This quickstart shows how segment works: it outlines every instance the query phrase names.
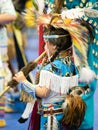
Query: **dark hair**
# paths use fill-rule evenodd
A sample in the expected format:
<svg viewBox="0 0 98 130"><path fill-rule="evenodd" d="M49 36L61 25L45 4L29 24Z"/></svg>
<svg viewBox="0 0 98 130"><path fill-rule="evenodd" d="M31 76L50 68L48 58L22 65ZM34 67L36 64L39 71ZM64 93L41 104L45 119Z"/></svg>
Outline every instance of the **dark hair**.
<svg viewBox="0 0 98 130"><path fill-rule="evenodd" d="M50 25L46 27L44 27L44 35L60 35L58 36L62 35L60 36L64 35L65 35L65 36L57 38L53 38L49 39L48 40L50 44L56 45L57 49L57 50L54 55L51 59L51 61L53 61L55 57L59 54L59 52L66 50L70 47L72 46L72 40L70 34L67 30L65 30L62 28L56 28Z"/></svg>
<svg viewBox="0 0 98 130"><path fill-rule="evenodd" d="M60 36L64 35L65 35L65 36L57 38L54 38L48 39L49 43L57 46L57 50L61 51L64 50L68 49L72 44L71 36L70 35L68 31L63 29L64 28L56 28L52 26L47 26L49 27L45 27L44 30L44 35L60 35L58 36L62 35Z"/></svg>

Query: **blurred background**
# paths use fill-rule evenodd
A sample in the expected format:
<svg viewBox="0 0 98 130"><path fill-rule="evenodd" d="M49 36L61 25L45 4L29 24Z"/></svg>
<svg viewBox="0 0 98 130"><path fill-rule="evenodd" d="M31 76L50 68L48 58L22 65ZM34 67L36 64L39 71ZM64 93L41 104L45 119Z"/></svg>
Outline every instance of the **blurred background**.
<svg viewBox="0 0 98 130"><path fill-rule="evenodd" d="M17 130L27 130L28 125L29 121L29 118L25 123L21 124L18 121L18 120L20 117L25 107L25 105L20 103L20 104L18 103L12 104L14 103L8 105L12 107L10 108L14 108L15 111L11 112L7 112L5 116L6 117L7 125L6 127L2 128L0 128L0 130L14 130L12 129ZM25 50L25 54L29 62L30 61L36 59L38 55L38 46L39 48L38 36L36 28L28 28L26 32L27 34L27 44L24 50ZM98 130L98 84L97 86L97 90L96 88L95 97L94 95L95 99L94 101L95 107L95 112L94 116L95 114L94 130ZM12 64L15 70L16 72L18 68L17 66L17 62L16 55L11 61ZM33 70L31 76L32 74L32 78L36 77L35 76L35 71L37 70ZM19 104L18 105L17 108L15 104ZM17 102L17 100L15 101Z"/></svg>
<svg viewBox="0 0 98 130"><path fill-rule="evenodd" d="M31 20L27 20L30 18L29 14L25 14L25 8L28 9L29 9L32 7L32 3L31 0L13 0L13 3L15 7L17 15L17 18L15 22L8 25L7 24L8 38L8 43L9 43L8 47L8 51L10 68L12 72L13 75L17 72L28 62L36 59L39 55L39 39L38 30L35 24L36 23L31 23L32 19L31 17ZM27 130L29 122L29 117L28 120L24 123L19 123L18 120L21 116L26 106L26 104L22 102L20 102L19 97L19 90L17 89L13 90L11 90L4 95L7 97L5 110L6 114L5 113L6 125L7 123L6 127L2 128L0 128L0 130ZM98 130L98 91L98 85L97 83L97 88L94 96L95 96L94 100L95 108L95 114L94 112L95 119L94 126L94 130ZM28 77L28 79L32 82L34 82L36 69L34 69L30 74ZM24 21L23 12L25 17L26 22L24 22ZM29 12L30 13L31 13L30 10L28 10Z"/></svg>

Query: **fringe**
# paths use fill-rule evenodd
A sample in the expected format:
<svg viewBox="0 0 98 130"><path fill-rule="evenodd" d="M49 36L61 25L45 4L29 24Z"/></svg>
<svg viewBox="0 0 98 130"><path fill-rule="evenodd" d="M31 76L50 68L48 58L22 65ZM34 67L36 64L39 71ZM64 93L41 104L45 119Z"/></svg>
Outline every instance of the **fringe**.
<svg viewBox="0 0 98 130"><path fill-rule="evenodd" d="M27 102L33 102L34 100L34 98L29 94L22 90L21 89L20 96L20 101L25 102L29 103Z"/></svg>
<svg viewBox="0 0 98 130"><path fill-rule="evenodd" d="M52 90L53 91L57 92L58 93L66 94L69 90L71 88L78 85L78 75L73 76L69 77L62 77L52 73L48 71L42 70L41 69L40 76L39 86L44 86Z"/></svg>

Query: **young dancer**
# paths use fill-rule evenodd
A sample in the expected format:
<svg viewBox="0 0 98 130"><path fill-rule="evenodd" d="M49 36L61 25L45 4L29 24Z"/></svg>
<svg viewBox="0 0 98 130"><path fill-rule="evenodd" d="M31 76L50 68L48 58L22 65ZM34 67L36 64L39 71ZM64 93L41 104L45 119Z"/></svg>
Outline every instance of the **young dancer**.
<svg viewBox="0 0 98 130"><path fill-rule="evenodd" d="M93 79L95 75L89 68L88 71L91 72L92 76L87 78L79 78L78 71L74 63L73 46L73 39L75 40L76 39L75 43L76 47L85 45L88 43L90 34L90 30L85 26L84 27L83 21L76 19L75 20L63 19L60 16L56 17L55 16L51 18L50 23L46 24L45 25L44 30L44 34L43 36L45 44L44 48L46 51L48 59L45 62L43 66L41 66L39 81L38 85L34 85L29 82L24 75L22 71L18 72L13 78L15 80L19 83L21 88L34 98L39 97L41 98L41 108L39 104L38 112L41 116L40 123L40 128L35 129L33 125L37 125L38 127L38 122L29 127L30 130L36 129L45 130L47 129L52 130L61 130L65 129L69 130L70 129L75 130L79 128L79 126L81 130L81 121L83 121L82 128L82 130L86 128L83 126L87 126L88 126L87 130L88 130L92 129L89 123L85 121L89 120L87 116L88 116L88 109L90 110L94 108L89 108L88 105L93 99L94 87L93 89L92 83L90 86L89 84ZM83 95L83 100L77 102L76 109L78 109L78 111L82 110L80 113L83 116L78 117L78 115L75 119L77 120L74 124L74 119L69 118L69 122L67 122L67 116L71 114L70 118L76 116L72 113L73 109L69 110L71 101L69 101L69 98L65 97L71 88L80 85L81 87L85 86L89 86L91 91L88 93ZM84 48L80 48L80 53L85 59L85 46ZM69 112L65 114L63 108L62 110L62 105L65 101L65 112L68 106L68 108ZM87 65L86 61L82 59L83 65ZM90 96L91 94L91 98L89 98L86 103L85 98ZM30 120L33 120L37 118L33 115ZM85 112L85 102L87 106L86 113ZM48 22L47 16L46 19L42 18L43 22L47 19ZM73 100L76 103L75 99L73 94ZM83 109L79 108L80 104ZM79 113L76 111L75 110L77 116ZM88 125L84 125L84 121ZM62 118L64 122L62 124ZM80 43L77 42L79 39ZM78 96L77 100L80 99ZM85 117L83 118L84 113ZM82 73L80 73L81 77ZM64 118L64 114L66 115ZM83 35L86 34L85 36Z"/></svg>

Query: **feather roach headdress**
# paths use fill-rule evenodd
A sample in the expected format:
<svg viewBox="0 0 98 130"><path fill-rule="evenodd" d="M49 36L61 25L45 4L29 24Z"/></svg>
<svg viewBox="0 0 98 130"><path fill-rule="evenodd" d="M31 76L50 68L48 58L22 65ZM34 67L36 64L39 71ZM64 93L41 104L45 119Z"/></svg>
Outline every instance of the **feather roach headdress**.
<svg viewBox="0 0 98 130"><path fill-rule="evenodd" d="M91 25L82 20L81 17L84 15L82 14L86 14L90 16L91 9L93 10L94 14L93 17L97 17L98 13L98 11L94 9L91 8L98 6L98 2L91 6L93 7L85 8L81 8L83 9L78 8L76 9L66 10L62 8L63 6L64 0L54 0L53 8L48 15L44 13L44 10L46 10L46 2L43 0L42 0L41 4L38 0L32 0L34 10L33 8L29 11L28 9L25 13L25 17L27 20L27 18L29 19L29 23L34 24L32 25L46 24L54 26L56 28L62 28L69 31L70 34L72 38L73 43L74 55L75 64L78 66L80 65L84 66L88 66L87 58L87 54L89 42L90 44L92 39L93 41L93 33ZM27 11L27 14L32 14L31 17L26 17L26 13ZM47 4L47 8L49 8L48 6ZM79 13L76 12L80 11L79 12ZM35 13L36 12L38 13Z"/></svg>
<svg viewBox="0 0 98 130"><path fill-rule="evenodd" d="M33 18L32 22L36 23L36 25L38 25L42 24L46 26L47 25L51 25L56 28L62 28L66 30L70 33L72 40L73 44L73 48L74 52L73 50L75 65L78 66L79 66L79 68L84 68L84 67L86 68L82 70L80 69L80 76L82 76L82 79L80 77L80 81L86 82L88 83L92 81L95 77L95 73L89 68L88 63L87 57L88 49L89 44L93 41L93 27L80 18L76 17L78 18L69 18L65 17L65 14L64 13L60 14L55 13L51 14L42 14L37 16L35 20L35 19L36 14L35 17L33 14L35 13L32 13L32 14L34 17L32 17L32 20ZM83 78L85 76L81 75L83 74L85 73L87 78ZM35 22L34 22L34 20L36 21Z"/></svg>
<svg viewBox="0 0 98 130"><path fill-rule="evenodd" d="M74 56L75 65L78 66L79 66L79 68L85 68L83 67L87 68L82 70L80 69L80 76L82 76L82 80L80 77L80 81L87 82L87 83L91 81L95 78L95 73L89 68L87 58L87 53L89 44L93 41L93 30L92 26L87 23L81 19L76 18L74 19L73 19L62 17L63 16L59 14L55 14L53 15L50 14L48 15L39 16L38 21L39 22L42 24L46 25L47 26L51 25L56 28L62 28L66 30L70 33L72 40L73 44ZM87 74L87 80L86 78L84 79L82 74L85 74L83 73Z"/></svg>
<svg viewBox="0 0 98 130"><path fill-rule="evenodd" d="M48 15L41 16L38 18L38 22L40 22L42 24L47 25L51 25L56 28L62 28L66 30L70 33L73 43L73 47L75 52L75 58L78 60L75 60L75 64L77 65L82 63L83 65L87 65L87 56L86 56L88 44L89 42L90 33L88 29L87 30L86 26L83 25L83 21L80 19L73 19L65 18L63 19L60 15L56 14L54 16Z"/></svg>
<svg viewBox="0 0 98 130"><path fill-rule="evenodd" d="M41 2L38 0L32 0L33 7L31 8L25 9L23 13L22 13L24 17L24 18L27 22L27 25L32 27L33 25L33 27L38 25L37 21L36 21L39 16L43 14L47 14L48 12L47 10L50 8L49 5L49 3L45 2L47 1L41 0ZM52 11L49 11L49 14L56 13L54 12L59 13L60 13L62 8L62 6L64 2L64 0L54 0L54 4L52 5L54 5L51 10Z"/></svg>
<svg viewBox="0 0 98 130"><path fill-rule="evenodd" d="M46 4L44 0L43 0L40 4L38 0L32 0L33 6L34 9L29 10L25 11L27 12L27 14L32 14L31 17L26 17L26 13L25 14L25 18L29 18L29 24L32 19L32 22L30 23L34 24L35 23L36 25L41 24L50 24L56 28L62 28L69 31L70 34L72 38L73 42L74 53L75 59L75 63L76 65L80 65L87 66L87 54L88 44L93 38L92 31L92 27L85 22L79 18L81 16L76 17L74 14L75 18L67 18L64 12L62 14L61 11L63 6L64 0L60 1L61 0L54 0L54 6L52 11L47 15L44 14L44 10L46 9L45 4ZM88 8L84 9L86 8L79 10L80 13L79 14L83 15L83 13L85 13L89 12L89 10ZM74 10L68 12L68 14L73 13L77 15L77 8L76 11ZM96 4L94 6L98 4L96 2ZM35 13L36 12L38 13ZM59 15L60 14L62 15Z"/></svg>
<svg viewBox="0 0 98 130"><path fill-rule="evenodd" d="M23 16L25 21L26 21L26 25L30 27L36 27L37 25L36 19L40 16L38 15L42 15L44 10L44 0L41 0L41 2L38 0L32 0L32 6L33 4L32 8L25 8L25 9L22 13Z"/></svg>

